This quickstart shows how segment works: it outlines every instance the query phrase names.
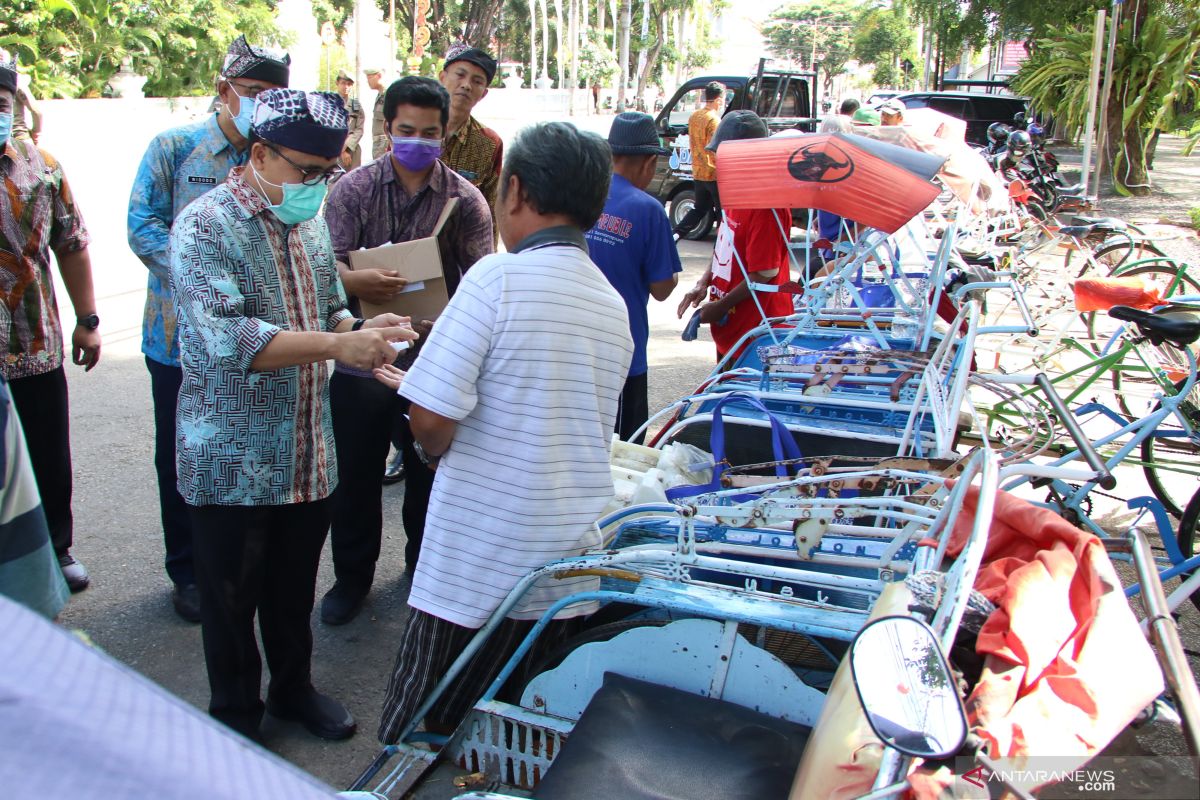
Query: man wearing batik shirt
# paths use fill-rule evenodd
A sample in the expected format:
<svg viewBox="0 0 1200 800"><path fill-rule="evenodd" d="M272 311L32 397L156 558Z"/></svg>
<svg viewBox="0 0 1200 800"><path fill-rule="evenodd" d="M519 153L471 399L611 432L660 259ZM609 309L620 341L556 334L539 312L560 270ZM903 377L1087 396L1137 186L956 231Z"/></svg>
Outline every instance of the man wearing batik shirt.
<svg viewBox="0 0 1200 800"><path fill-rule="evenodd" d="M288 86L290 57L249 45L242 36L230 45L217 86L219 102L216 111L205 119L162 132L152 140L142 160L130 196L127 225L129 246L149 270L147 296L143 325L142 350L150 376L155 419L155 460L166 557L164 567L174 587L172 598L176 613L188 622L200 622L188 513L176 487L175 454L177 396L182 378L177 337L175 308L170 286L169 235L174 219L192 202L223 183L231 168L244 162L256 98L263 90Z"/></svg>
<svg viewBox="0 0 1200 800"><path fill-rule="evenodd" d="M76 316L71 335L73 362L90 370L98 363L101 345L88 249L89 238L59 162L29 141L10 138L17 81L16 63L0 53L0 296L0 345L3 349L2 371L22 423L58 563L71 591L81 591L90 584L86 569L69 553L73 543L72 479L67 382L63 367L64 344L50 264L52 251Z"/></svg>
<svg viewBox="0 0 1200 800"><path fill-rule="evenodd" d="M502 162L503 143L496 132L478 122L472 115L472 110L487 94L497 68L496 60L480 49L458 46L450 51L440 76L440 82L450 95L450 112L441 160L480 189L494 216L498 185Z"/></svg>
<svg viewBox="0 0 1200 800"><path fill-rule="evenodd" d="M457 208L438 236L443 273L451 295L468 268L493 250L491 213L478 189L437 159L451 103L445 90L432 79L410 76L392 83L385 95L384 113L393 142L392 153L341 178L330 191L325 213L345 289L350 296L378 304L386 304L407 285L395 270L350 270L348 254L354 250L429 237L448 200L458 198ZM357 613L372 583L382 537L382 484L380 478L394 426L403 425L404 401L372 378L371 373L338 363L330 387L340 484L334 499L331 537L336 583L322 601L322 621L333 625L349 622ZM409 439L399 447L407 478L402 516L406 535L405 560L410 573L417 561L434 474L420 462ZM418 331L426 335L432 323L413 321ZM404 355L402 367L415 359L415 351Z"/></svg>
<svg viewBox="0 0 1200 800"><path fill-rule="evenodd" d="M247 165L233 169L224 184L190 205L175 222L171 234L171 274L179 316L183 380L178 400L177 481L191 518L205 657L211 689L210 715L254 739L265 707L261 699L261 662L253 628L256 611L271 675L265 709L277 718L298 721L319 738L340 739L354 734L355 721L341 704L316 692L311 683L311 616L318 563L328 527L327 499L337 482L328 401L326 361L332 358L364 370L393 361L392 342L416 338L404 319L388 313L363 322L347 311L325 223L317 215L329 181L342 172L338 163L347 133L347 116L338 95L276 88L258 95Z"/></svg>

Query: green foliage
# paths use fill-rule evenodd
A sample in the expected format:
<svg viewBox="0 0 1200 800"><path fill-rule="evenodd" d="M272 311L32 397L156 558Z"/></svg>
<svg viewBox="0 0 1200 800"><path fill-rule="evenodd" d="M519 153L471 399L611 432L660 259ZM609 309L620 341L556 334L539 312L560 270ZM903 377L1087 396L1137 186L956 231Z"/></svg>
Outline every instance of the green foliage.
<svg viewBox="0 0 1200 800"><path fill-rule="evenodd" d="M1198 230L1200 230L1200 207L1195 207L1189 210L1189 215L1191 220L1192 226Z"/></svg>
<svg viewBox="0 0 1200 800"><path fill-rule="evenodd" d="M30 74L34 95L41 97L99 96L125 59L131 62L133 70L149 78L144 90L151 95L209 94L229 42L242 32L255 43L282 44L274 20L274 0L5 0L6 8L0 12L0 47L16 50L24 71Z"/></svg>
<svg viewBox="0 0 1200 800"><path fill-rule="evenodd" d="M605 46L598 42L596 34L593 32L580 48L579 67L579 77L583 86L606 85L616 76L619 70L616 58Z"/></svg>
<svg viewBox="0 0 1200 800"><path fill-rule="evenodd" d="M906 11L898 6L890 8L876 8L867 10L858 20L853 41L853 54L860 62L874 64L874 79L877 86L898 86L902 78L899 63L902 58L909 57L915 60L914 46L915 36L912 23Z"/></svg>
<svg viewBox="0 0 1200 800"><path fill-rule="evenodd" d="M335 44L330 46L321 48L318 70L318 89L325 91L337 91L336 81L338 73L342 71L353 73L353 64L350 56L342 45Z"/></svg>
<svg viewBox="0 0 1200 800"><path fill-rule="evenodd" d="M1115 189L1122 194L1146 194L1150 185L1147 170L1154 132L1172 130L1178 108L1192 106L1200 97L1200 82L1194 74L1200 54L1200 8L1192 6L1181 19L1149 14L1134 36L1133 21L1126 19L1118 29L1113 68L1113 87L1108 106L1109 118L1105 120ZM1033 58L1023 65L1013 83L1014 91L1029 95L1034 105L1054 115L1073 134L1079 132L1085 123L1092 36L1091 25L1048 30L1048 36L1040 41Z"/></svg>
<svg viewBox="0 0 1200 800"><path fill-rule="evenodd" d="M834 75L840 74L851 57L854 24L859 14L858 3L851 0L812 0L779 8L773 12L762 30L771 51L777 56L804 63L810 69L814 51L829 82Z"/></svg>

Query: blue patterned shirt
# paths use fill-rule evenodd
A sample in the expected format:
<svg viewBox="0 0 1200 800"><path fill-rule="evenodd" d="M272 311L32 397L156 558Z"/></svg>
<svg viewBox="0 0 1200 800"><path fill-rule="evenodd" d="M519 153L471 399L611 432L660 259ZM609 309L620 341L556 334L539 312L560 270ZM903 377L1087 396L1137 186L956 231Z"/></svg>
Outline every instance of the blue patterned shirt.
<svg viewBox="0 0 1200 800"><path fill-rule="evenodd" d="M329 496L337 481L328 398L328 367L326 361L266 371L252 370L251 363L279 331L331 331L351 316L337 272L328 230L320 216L294 226L284 226L242 177L243 168L234 168L225 183L187 208L171 231L171 264L180 328L179 342L183 375L177 411L177 467L179 491L188 505L275 505L310 502Z"/></svg>
<svg viewBox="0 0 1200 800"><path fill-rule="evenodd" d="M127 227L129 246L150 270L143 325L143 353L158 363L179 366L179 348L176 335L176 318L170 283L169 235L172 224L187 206L222 183L232 167L239 165L244 157L228 141L217 123L217 115L213 114L208 119L171 129L157 135L150 144L139 167L130 196Z"/></svg>

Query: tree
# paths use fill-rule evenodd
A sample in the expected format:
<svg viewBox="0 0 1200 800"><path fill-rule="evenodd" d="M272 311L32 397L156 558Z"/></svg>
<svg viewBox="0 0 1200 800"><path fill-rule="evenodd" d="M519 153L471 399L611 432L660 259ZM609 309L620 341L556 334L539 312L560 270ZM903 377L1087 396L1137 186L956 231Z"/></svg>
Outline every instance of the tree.
<svg viewBox="0 0 1200 800"><path fill-rule="evenodd" d="M629 43L632 11L631 6L631 0L620 0L619 19L619 51L618 60L619 70L617 91L616 112L620 113L626 110L626 87L628 82L629 68Z"/></svg>
<svg viewBox="0 0 1200 800"><path fill-rule="evenodd" d="M824 74L826 92L831 90L833 77L841 73L852 56L852 33L858 13L857 3L850 0L811 0L776 9L763 27L762 32L772 53L780 57L803 63L811 70L815 58L820 61Z"/></svg>
<svg viewBox="0 0 1200 800"><path fill-rule="evenodd" d="M876 8L867 10L859 19L853 41L853 54L861 63L869 63L875 66L874 77L875 83L880 86L896 86L900 81L900 62L902 58L913 53L914 37L913 27L905 11L896 5L891 8Z"/></svg>
<svg viewBox="0 0 1200 800"><path fill-rule="evenodd" d="M150 95L210 94L228 44L241 32L256 43L283 45L274 22L273 0L239 0L227 3L202 0L7 0L0 16L0 46L16 51L24 70L30 74L35 95L46 97L99 96L123 62L128 60L135 71L148 77L145 91Z"/></svg>
<svg viewBox="0 0 1200 800"><path fill-rule="evenodd" d="M1156 9L1144 1L1146 15L1137 14L1123 20L1118 29L1106 125L1106 154L1116 192L1142 196L1150 194L1149 166L1157 132L1172 129L1179 109L1200 100L1200 82L1194 74L1200 61L1200 7L1161 2ZM1093 32L1091 24L1049 28L1047 37L1039 41L1030 60L1023 64L1012 85L1015 90L1029 96L1036 107L1054 116L1066 129L1069 135L1078 135L1085 125Z"/></svg>

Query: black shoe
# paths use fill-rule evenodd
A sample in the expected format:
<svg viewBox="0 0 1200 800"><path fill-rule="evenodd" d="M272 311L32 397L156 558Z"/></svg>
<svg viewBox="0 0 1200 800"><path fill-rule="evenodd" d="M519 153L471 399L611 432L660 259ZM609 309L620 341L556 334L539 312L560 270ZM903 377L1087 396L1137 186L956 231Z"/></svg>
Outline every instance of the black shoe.
<svg viewBox="0 0 1200 800"><path fill-rule="evenodd" d="M200 611L200 600L197 586L193 583L181 586L177 584L173 592L172 601L177 615L189 623L197 624L201 622Z"/></svg>
<svg viewBox="0 0 1200 800"><path fill-rule="evenodd" d="M405 471L402 453L398 451L386 467L383 478L383 484L388 485L403 481L405 477Z"/></svg>
<svg viewBox="0 0 1200 800"><path fill-rule="evenodd" d="M71 592L76 593L82 591L90 585L90 578L85 567L80 563L68 552L58 556L58 562L64 578Z"/></svg>
<svg viewBox="0 0 1200 800"><path fill-rule="evenodd" d="M355 618L361 609L366 593L352 589L341 583L336 583L323 598L321 605L321 619L323 623L334 626L343 625Z"/></svg>
<svg viewBox="0 0 1200 800"><path fill-rule="evenodd" d="M357 726L355 720L345 707L333 699L319 693L310 687L306 692L285 702L268 697L266 711L278 719L300 723L312 734L325 740L341 740L351 737L356 731Z"/></svg>

